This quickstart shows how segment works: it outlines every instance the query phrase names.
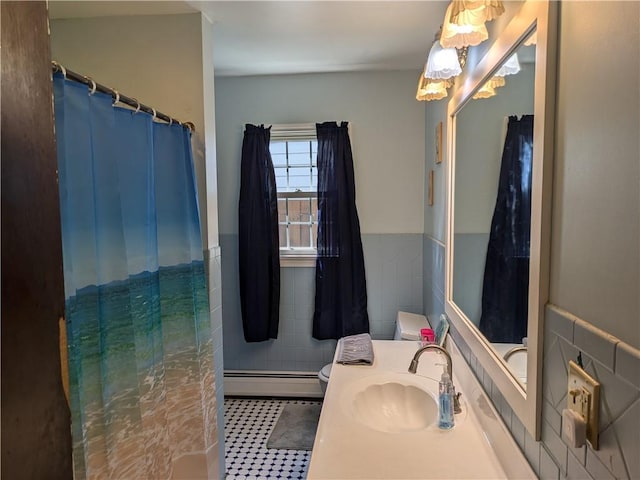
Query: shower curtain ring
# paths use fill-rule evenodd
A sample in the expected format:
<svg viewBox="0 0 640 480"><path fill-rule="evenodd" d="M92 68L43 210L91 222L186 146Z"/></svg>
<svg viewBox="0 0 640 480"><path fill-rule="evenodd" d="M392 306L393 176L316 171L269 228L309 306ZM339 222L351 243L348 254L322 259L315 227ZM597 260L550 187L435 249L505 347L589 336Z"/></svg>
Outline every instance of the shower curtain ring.
<svg viewBox="0 0 640 480"><path fill-rule="evenodd" d="M169 118L169 126L171 126L173 122L173 120L170 116Z"/></svg>
<svg viewBox="0 0 640 480"><path fill-rule="evenodd" d="M135 112L133 113L136 114L140 112L140 108L141 108L139 101L137 99L133 98L134 102L135 101L137 105Z"/></svg>
<svg viewBox="0 0 640 480"><path fill-rule="evenodd" d="M156 110L155 108L151 108L151 109L153 113L153 120L156 120L157 117Z"/></svg>
<svg viewBox="0 0 640 480"><path fill-rule="evenodd" d="M67 69L54 60L51 60L51 63L58 73L60 71L65 79L67 78Z"/></svg>
<svg viewBox="0 0 640 480"><path fill-rule="evenodd" d="M114 89L113 92L116 96L114 103L113 102L112 106L116 106L119 102L120 100L120 96L118 91Z"/></svg>
<svg viewBox="0 0 640 480"><path fill-rule="evenodd" d="M96 83L93 79L89 78L88 79L92 85L91 89L89 93L89 95L91 95L95 94L96 90Z"/></svg>

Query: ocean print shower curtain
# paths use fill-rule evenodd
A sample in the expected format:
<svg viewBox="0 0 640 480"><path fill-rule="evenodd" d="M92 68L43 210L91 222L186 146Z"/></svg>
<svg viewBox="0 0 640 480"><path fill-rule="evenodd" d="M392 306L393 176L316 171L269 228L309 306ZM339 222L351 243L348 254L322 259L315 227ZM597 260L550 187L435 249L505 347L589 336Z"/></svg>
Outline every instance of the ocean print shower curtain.
<svg viewBox="0 0 640 480"><path fill-rule="evenodd" d="M214 475L210 455L217 440L212 338L189 132L181 126L154 122L150 115L112 106L111 96L100 93L89 94L87 86L54 75L54 84L66 303L66 311L75 478L155 479L208 477Z"/></svg>

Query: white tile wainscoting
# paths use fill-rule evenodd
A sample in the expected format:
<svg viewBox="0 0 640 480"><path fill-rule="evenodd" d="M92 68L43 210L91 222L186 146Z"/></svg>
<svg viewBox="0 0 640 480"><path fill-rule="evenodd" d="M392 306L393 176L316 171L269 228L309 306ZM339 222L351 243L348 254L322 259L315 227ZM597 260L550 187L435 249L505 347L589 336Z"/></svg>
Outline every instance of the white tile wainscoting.
<svg viewBox="0 0 640 480"><path fill-rule="evenodd" d="M543 412L541 441L537 443L526 430L454 328L451 333L454 339L511 431L514 438L525 454L531 466L541 479L578 479L582 480L627 479L640 479L640 373L640 352L616 338L559 308L549 304L546 309L543 366ZM586 371L601 383L599 451L588 446L573 448L567 445L561 435L561 413L566 404L569 360L577 360L579 353Z"/></svg>

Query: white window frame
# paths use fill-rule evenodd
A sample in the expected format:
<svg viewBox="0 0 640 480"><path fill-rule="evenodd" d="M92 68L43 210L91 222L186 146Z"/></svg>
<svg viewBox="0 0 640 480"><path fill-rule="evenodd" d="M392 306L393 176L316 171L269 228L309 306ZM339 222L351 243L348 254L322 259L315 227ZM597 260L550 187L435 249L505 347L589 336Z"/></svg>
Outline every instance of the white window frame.
<svg viewBox="0 0 640 480"><path fill-rule="evenodd" d="M272 125L271 132L270 141L286 141L317 140L315 124L310 123L308 124L288 124ZM317 246L309 248L280 248L280 263L281 267L315 267L317 255ZM315 197L317 200L317 188L315 192L277 192L277 198ZM317 211L313 221L317 224Z"/></svg>

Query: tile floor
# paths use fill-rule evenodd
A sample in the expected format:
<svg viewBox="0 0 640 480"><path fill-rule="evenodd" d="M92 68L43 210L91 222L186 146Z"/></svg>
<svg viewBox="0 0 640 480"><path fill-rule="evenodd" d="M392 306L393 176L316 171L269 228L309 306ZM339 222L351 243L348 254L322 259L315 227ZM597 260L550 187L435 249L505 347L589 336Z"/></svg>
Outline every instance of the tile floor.
<svg viewBox="0 0 640 480"><path fill-rule="evenodd" d="M284 405L288 403L300 403L304 404L321 403L316 401L296 400L256 399L241 399L227 398L224 403L225 415L226 480L240 480L305 479L311 455L311 451L267 449L266 443Z"/></svg>

